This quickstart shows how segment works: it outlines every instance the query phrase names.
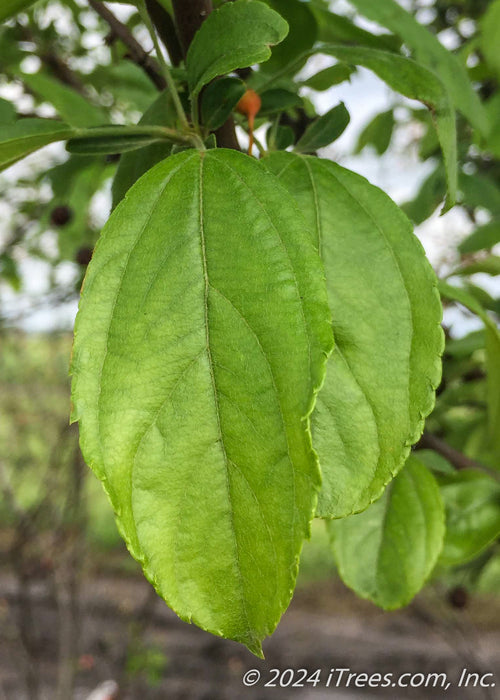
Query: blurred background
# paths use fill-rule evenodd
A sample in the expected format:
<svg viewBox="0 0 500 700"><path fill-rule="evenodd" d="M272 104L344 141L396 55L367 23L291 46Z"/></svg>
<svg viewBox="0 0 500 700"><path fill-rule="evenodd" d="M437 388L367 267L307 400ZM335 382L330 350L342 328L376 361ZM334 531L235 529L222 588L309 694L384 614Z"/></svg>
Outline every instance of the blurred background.
<svg viewBox="0 0 500 700"><path fill-rule="evenodd" d="M117 158L71 156L56 143L18 163L0 175L0 700L140 698L273 698L372 697L385 691L312 688L242 688L241 677L248 668L347 668L363 673L444 672L458 679L462 670L497 673L500 688L500 496L471 496L458 512L449 504L449 517L465 518L464 547L440 561L426 589L404 611L384 612L350 592L338 578L323 523L315 521L310 542L304 546L296 595L275 634L263 645L267 661L261 662L244 649L180 622L153 591L120 539L103 488L81 459L76 426L68 426L71 335L81 283L99 232L108 217ZM307 79L334 64L334 59L312 58L302 70L304 105L323 113L342 99L352 116L348 130L321 153L362 174L389 193L408 213L435 269L441 277L486 258L468 256L466 240L500 216L500 168L496 160L469 143L462 147L461 205L439 217L445 184L438 148L426 109L396 95L370 73L360 68L326 89L310 87ZM0 30L0 117L13 101L18 115L50 117L62 112L58 86L68 86L111 114L113 122L136 123L158 94L156 88L137 64L127 59L127 49L87 0L41 0L30 10L5 23ZM455 304L446 307L444 321L447 339L445 383L429 425L462 453L498 470L497 457L483 447L485 372L484 333L481 319ZM465 59L484 101L498 110L498 77L485 66L475 41L489 0L411 0L402 4ZM467 278L467 288L497 319L500 308L498 270L479 266ZM131 4L108 3L114 15L149 52L152 43ZM329 5L353 25L379 34L383 29L355 15L350 3L338 0ZM440 688L399 689L397 697L425 698L441 695ZM462 688L459 698L496 698L497 688ZM495 240L488 247L488 255L497 253Z"/></svg>

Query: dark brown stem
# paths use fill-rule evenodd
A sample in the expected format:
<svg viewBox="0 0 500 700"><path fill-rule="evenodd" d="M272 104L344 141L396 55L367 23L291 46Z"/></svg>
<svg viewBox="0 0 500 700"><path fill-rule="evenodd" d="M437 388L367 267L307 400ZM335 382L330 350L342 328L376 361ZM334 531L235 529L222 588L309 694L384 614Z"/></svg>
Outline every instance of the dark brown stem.
<svg viewBox="0 0 500 700"><path fill-rule="evenodd" d="M144 49L134 37L127 26L118 20L114 14L105 6L103 2L96 0L88 0L89 4L109 26L114 36L118 38L128 48L130 59L142 68L156 87L160 90L166 89L166 83L158 64Z"/></svg>
<svg viewBox="0 0 500 700"><path fill-rule="evenodd" d="M430 433L425 432L422 436L420 440L415 447L416 450L423 449L429 449L433 450L448 460L453 467L458 470L469 469L475 469L485 472L498 479L498 474L481 463L465 455L448 444L440 438Z"/></svg>
<svg viewBox="0 0 500 700"><path fill-rule="evenodd" d="M177 27L177 31L185 56L192 40L197 31L203 22L213 9L212 0L173 0L173 6L175 21Z"/></svg>
<svg viewBox="0 0 500 700"><path fill-rule="evenodd" d="M146 4L147 10L156 29L161 39L167 50L171 62L173 66L178 66L181 62L183 58L183 52L177 34L174 22L171 16L157 0L146 0Z"/></svg>

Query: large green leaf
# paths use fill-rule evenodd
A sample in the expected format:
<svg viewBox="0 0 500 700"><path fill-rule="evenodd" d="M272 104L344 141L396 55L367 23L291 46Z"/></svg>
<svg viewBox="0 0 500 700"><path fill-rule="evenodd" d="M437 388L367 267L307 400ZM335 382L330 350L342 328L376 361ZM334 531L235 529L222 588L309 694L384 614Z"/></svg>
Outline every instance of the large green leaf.
<svg viewBox="0 0 500 700"><path fill-rule="evenodd" d="M125 195L129 188L148 170L170 154L172 147L171 143L164 141L122 155L112 184L112 204L114 208ZM175 110L169 92L165 89L143 115L139 122L140 125L148 125L171 126L175 125Z"/></svg>
<svg viewBox="0 0 500 700"><path fill-rule="evenodd" d="M0 170L4 169L33 152L51 143L69 138L76 133L69 125L54 120L44 119L22 119L12 125L2 126L0 137Z"/></svg>
<svg viewBox="0 0 500 700"><path fill-rule="evenodd" d="M440 562L447 566L456 566L471 560L500 535L500 485L487 475L473 470L464 470L453 474L439 476L442 496L446 507L446 536Z"/></svg>
<svg viewBox="0 0 500 700"><path fill-rule="evenodd" d="M0 9L0 21L3 21L29 8L36 0L3 0Z"/></svg>
<svg viewBox="0 0 500 700"><path fill-rule="evenodd" d="M210 14L196 34L189 48L186 60L189 88L195 99L202 87L216 77L253 64L267 61L271 55L270 47L282 41L288 33L288 26L285 20L265 4L256 0L239 0L238 2L228 3Z"/></svg>
<svg viewBox="0 0 500 700"><path fill-rule="evenodd" d="M275 173L296 199L314 235L324 263L336 344L328 364L327 376L313 416L313 439L320 458L323 480L317 514L324 517L340 517L363 509L381 494L383 488L399 470L407 458L410 448L422 432L424 418L434 405L434 391L440 380L440 354L442 350L441 309L433 272L407 218L384 193L361 177L329 161L287 153L274 153L262 162Z"/></svg>
<svg viewBox="0 0 500 700"><path fill-rule="evenodd" d="M272 631L289 601L294 586L300 550L314 513L321 478L307 425L316 392L321 384L332 341L330 317L320 261L295 202L272 174L265 172L255 160L235 151L217 149L202 153L191 150L171 156L143 176L113 213L98 243L86 278L76 325L73 359L73 419L79 419L83 455L102 480L117 514L119 525L129 547L160 594L180 616L216 634L240 641L260 655L260 640Z"/></svg>
<svg viewBox="0 0 500 700"><path fill-rule="evenodd" d="M426 27L421 24L395 0L349 0L362 14L399 35L403 40L414 52L416 59L439 76L449 91L455 105L477 129L484 133L488 131L488 122L482 105L472 86L465 66L456 55L447 50L440 42Z"/></svg>
<svg viewBox="0 0 500 700"><path fill-rule="evenodd" d="M94 105L87 99L71 88L43 73L35 74L21 74L20 77L30 90L43 99L53 105L60 117L73 127L85 127L98 126L109 122L109 118L104 110Z"/></svg>
<svg viewBox="0 0 500 700"><path fill-rule="evenodd" d="M332 540L332 545L341 579L359 595L386 609L393 609L406 605L421 588L433 570L443 545L444 529L444 509L437 483L430 471L416 457L411 456L401 472L388 487L383 496L363 513L327 523Z"/></svg>
<svg viewBox="0 0 500 700"><path fill-rule="evenodd" d="M362 66L372 71L394 90L411 99L419 100L427 106L431 111L445 162L448 191L445 210L450 208L455 203L457 184L457 153L455 115L448 93L443 84L433 72L410 59L388 52L370 48L323 44L310 51L307 55L322 54L333 56L342 61ZM264 84L267 86L281 77L282 72L278 72Z"/></svg>

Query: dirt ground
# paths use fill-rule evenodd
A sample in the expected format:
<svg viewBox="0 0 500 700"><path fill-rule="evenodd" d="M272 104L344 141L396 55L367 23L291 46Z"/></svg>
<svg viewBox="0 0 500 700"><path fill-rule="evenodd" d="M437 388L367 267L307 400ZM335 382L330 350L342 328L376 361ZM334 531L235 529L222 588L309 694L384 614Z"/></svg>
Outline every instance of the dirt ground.
<svg viewBox="0 0 500 700"><path fill-rule="evenodd" d="M500 698L500 600L475 599L463 610L454 610L438 592L429 592L405 610L391 613L381 612L368 602L360 601L336 580L309 585L299 590L274 635L264 643L265 661L257 659L238 644L216 638L180 621L161 600L150 595L147 583L137 578L107 575L86 581L82 588L80 607L79 657L74 700L86 700L93 689L107 679L114 679L120 687L119 700L228 700L241 697L250 700L294 698L301 700L393 698L432 698L445 696L463 699ZM17 638L13 622L19 603L14 581L5 574L0 579L0 700L24 700L28 697L22 683L22 645ZM31 592L35 602L32 612L39 633L37 671L43 680L44 699L53 700L57 671L58 642L57 605L48 585L40 581ZM404 673L446 673L451 686L446 690L431 687L403 688L369 688L361 677L359 688L342 680L336 688L338 670L327 680L332 671L341 667L361 674L392 673L391 681ZM163 662L159 677L147 680L144 673L123 673L133 643L160 651ZM471 672L496 674L498 688L456 687L464 668ZM275 677L274 669L294 669L293 687L279 687L290 683L291 671L276 679L276 687L264 685ZM252 687L244 687L243 674L254 669L260 672L261 680ZM307 669L309 676L319 668L318 683L304 681L297 669ZM415 686L423 682L421 676L415 676Z"/></svg>

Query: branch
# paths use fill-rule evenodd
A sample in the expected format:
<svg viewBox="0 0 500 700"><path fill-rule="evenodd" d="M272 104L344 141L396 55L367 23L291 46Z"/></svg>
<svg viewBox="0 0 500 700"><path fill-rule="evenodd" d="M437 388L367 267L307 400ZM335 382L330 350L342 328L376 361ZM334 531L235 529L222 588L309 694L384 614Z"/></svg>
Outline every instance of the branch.
<svg viewBox="0 0 500 700"><path fill-rule="evenodd" d="M156 0L146 0L146 4L147 10L155 26L162 41L166 48L172 64L175 67L179 65L183 59L183 52L177 36L175 25L170 15L160 3Z"/></svg>
<svg viewBox="0 0 500 700"><path fill-rule="evenodd" d="M118 20L116 16L101 2L97 0L88 0L89 4L109 26L113 35L122 41L124 45L128 48L131 60L141 67L156 87L160 90L164 90L167 86L158 64L144 49L135 38L127 26Z"/></svg>
<svg viewBox="0 0 500 700"><path fill-rule="evenodd" d="M498 480L500 475L492 469L471 458L457 450L438 437L430 433L425 432L415 447L415 450L424 449L430 449L436 452L445 458L456 470L471 469L475 469L484 472Z"/></svg>

